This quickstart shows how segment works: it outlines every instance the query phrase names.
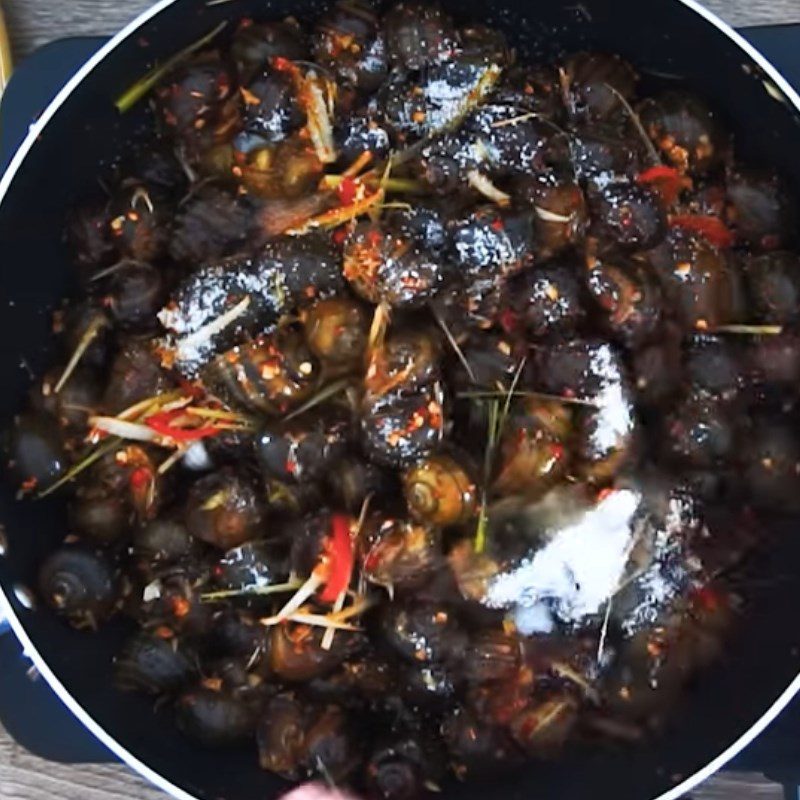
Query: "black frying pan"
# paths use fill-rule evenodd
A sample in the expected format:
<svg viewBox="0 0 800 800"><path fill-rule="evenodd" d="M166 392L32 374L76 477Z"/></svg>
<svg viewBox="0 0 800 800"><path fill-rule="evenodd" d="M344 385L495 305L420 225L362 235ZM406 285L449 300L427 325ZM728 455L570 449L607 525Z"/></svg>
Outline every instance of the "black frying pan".
<svg viewBox="0 0 800 800"><path fill-rule="evenodd" d="M99 160L118 151L137 116L118 117L111 101L157 58L163 59L231 16L316 15L316 0L236 0L207 7L204 0L162 0L106 46L72 80L38 122L0 184L0 236L3 279L0 294L0 425L5 426L22 405L31 370L40 373L48 362L51 310L71 288L71 269L61 236L66 209L93 183ZM800 688L800 629L794 612L800 587L800 537L792 520L776 521L770 548L751 567L759 581L722 663L695 681L671 728L659 738L614 752L571 752L564 760L509 773L487 784L446 785L444 797L470 800L487 797L572 800L588 797L640 800L677 798L733 756L772 720ZM523 57L553 57L563 51L589 47L621 53L646 73L679 74L726 115L736 135L738 152L747 160L774 165L800 187L800 99L767 62L727 27L689 0L553 0L541 3L506 0L444 0L450 13L500 26ZM39 562L66 535L63 500L17 503L8 484L0 482L0 516L5 526L4 557L0 557L0 605L40 671L71 710L118 756L177 798L208 800L267 800L285 789L284 781L259 770L252 749L206 753L177 733L166 710L155 713L148 702L112 689L111 660L129 630L121 620L93 636L76 632L28 601Z"/></svg>

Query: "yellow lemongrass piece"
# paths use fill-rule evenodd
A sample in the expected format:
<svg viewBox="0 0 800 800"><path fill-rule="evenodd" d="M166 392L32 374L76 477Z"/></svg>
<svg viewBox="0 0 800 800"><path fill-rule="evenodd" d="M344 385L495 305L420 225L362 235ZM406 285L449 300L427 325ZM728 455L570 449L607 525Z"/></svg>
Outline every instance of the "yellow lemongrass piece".
<svg viewBox="0 0 800 800"><path fill-rule="evenodd" d="M316 592L325 582L318 573L312 572L308 579L299 587L296 593L274 617L279 621L285 620L294 613L304 604L306 600L313 596Z"/></svg>
<svg viewBox="0 0 800 800"><path fill-rule="evenodd" d="M105 317L98 315L89 325L81 337L70 359L58 381L53 391L56 395L61 391L69 379L80 362L86 351L102 329L109 324Z"/></svg>
<svg viewBox="0 0 800 800"><path fill-rule="evenodd" d="M114 417L95 416L90 418L89 423L92 428L125 439L146 442L155 442L159 437L157 432L145 425L137 423L130 422Z"/></svg>
<svg viewBox="0 0 800 800"><path fill-rule="evenodd" d="M336 629L330 626L325 632L321 641L321 648L324 650L330 650L334 640ZM333 616L342 610L347 596L347 591L343 590L338 596L332 608L333 614L330 616Z"/></svg>

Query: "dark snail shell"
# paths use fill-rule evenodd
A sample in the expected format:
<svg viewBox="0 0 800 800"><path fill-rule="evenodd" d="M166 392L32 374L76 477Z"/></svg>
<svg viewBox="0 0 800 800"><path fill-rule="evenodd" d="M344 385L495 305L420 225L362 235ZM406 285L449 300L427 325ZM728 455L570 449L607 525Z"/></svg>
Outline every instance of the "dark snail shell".
<svg viewBox="0 0 800 800"><path fill-rule="evenodd" d="M179 728L184 734L208 747L224 747L236 745L252 736L255 730L259 708L249 697L222 689L216 690L200 686L181 695L176 704L176 720Z"/></svg>
<svg viewBox="0 0 800 800"><path fill-rule="evenodd" d="M109 378L103 398L103 409L115 415L147 397L154 397L174 387L174 377L161 367L159 358L148 341L131 339L124 342L111 364Z"/></svg>
<svg viewBox="0 0 800 800"><path fill-rule="evenodd" d="M195 667L191 659L178 644L140 631L128 640L114 661L114 682L116 687L125 691L134 691L152 695L161 695L177 691L189 681L195 672Z"/></svg>
<svg viewBox="0 0 800 800"><path fill-rule="evenodd" d="M431 453L439 446L443 435L443 412L440 388L435 384L431 389L423 389L407 395L393 393L379 397L367 403L362 419L362 447L367 456L377 464L392 467L402 467Z"/></svg>
<svg viewBox="0 0 800 800"><path fill-rule="evenodd" d="M187 501L185 523L190 533L198 539L225 550L238 546L263 534L263 509L254 485L228 468L200 479L191 487Z"/></svg>
<svg viewBox="0 0 800 800"><path fill-rule="evenodd" d="M508 425L500 445L500 466L493 488L502 495L519 494L534 496L542 494L565 474L569 459L568 443L573 431L573 415L568 406L557 402L538 401L532 398L519 404Z"/></svg>
<svg viewBox="0 0 800 800"><path fill-rule="evenodd" d="M371 223L360 223L345 245L343 270L345 277L358 295L369 302L376 303L384 302L393 307L418 307L433 298L437 292L443 279L443 268L441 260L426 252L421 246L397 233L384 230L381 226Z"/></svg>
<svg viewBox="0 0 800 800"><path fill-rule="evenodd" d="M315 677L319 677L331 672L360 649L364 641L359 635L347 632L338 632L330 649L322 649L321 642L323 632L318 628L309 629L304 626L279 625L272 628L269 666L271 671L279 680L291 683L305 682Z"/></svg>
<svg viewBox="0 0 800 800"><path fill-rule="evenodd" d="M398 496L400 491L394 472L355 456L348 456L332 466L326 477L326 487L333 493L333 504L355 514L359 513L367 497L371 495L381 498L389 498Z"/></svg>
<svg viewBox="0 0 800 800"><path fill-rule="evenodd" d="M337 782L343 781L359 762L359 752L360 744L341 709L335 706L328 706L318 716L308 730L306 736L306 753L305 760L309 774L321 774Z"/></svg>
<svg viewBox="0 0 800 800"><path fill-rule="evenodd" d="M368 321L361 305L354 301L339 297L318 301L304 311L303 318L306 340L311 351L324 364L334 370L349 370L357 367L363 360L367 342Z"/></svg>
<svg viewBox="0 0 800 800"><path fill-rule="evenodd" d="M290 483L302 483L321 479L334 463L345 455L351 428L349 419L336 415L308 417L304 415L288 423L266 425L256 437L255 452L261 468L266 477Z"/></svg>
<svg viewBox="0 0 800 800"><path fill-rule="evenodd" d="M466 636L453 612L445 608L441 608L428 604L394 604L387 607L382 618L382 631L386 642L398 655L412 663L425 663L434 662L453 665L460 663L465 652Z"/></svg>
<svg viewBox="0 0 800 800"><path fill-rule="evenodd" d="M44 489L62 476L68 467L69 461L64 445L63 436L55 419L47 413L22 414L15 421L10 433L9 450L9 467L16 481L24 487Z"/></svg>
<svg viewBox="0 0 800 800"><path fill-rule="evenodd" d="M231 42L231 55L236 65L241 81L246 84L257 70L277 56L291 60L305 60L310 54L305 36L299 23L293 17L280 21L272 21L254 24L252 20L244 20L235 33Z"/></svg>
<svg viewBox="0 0 800 800"><path fill-rule="evenodd" d="M469 520L474 515L477 505L477 488L466 469L451 456L442 454L431 456L409 468L403 476L404 491L409 510L412 516L428 524L444 527L461 524Z"/></svg>
<svg viewBox="0 0 800 800"><path fill-rule="evenodd" d="M695 175L701 175L707 173L720 163L724 157L728 142L726 134L722 128L716 114L698 96L676 91L668 91L657 97L645 100L638 109L641 120L649 136L670 163L680 170Z"/></svg>
<svg viewBox="0 0 800 800"><path fill-rule="evenodd" d="M274 336L261 337L248 344L242 345L216 358L204 371L203 377L214 390L236 407L268 414L280 414L299 404L311 395L318 383L320 375L319 363L309 350L298 331L289 330L280 332Z"/></svg>
<svg viewBox="0 0 800 800"><path fill-rule="evenodd" d="M50 554L41 567L39 574L39 591L45 602L58 614L77 627L95 627L111 615L117 600L117 584L114 569L105 557L94 551L82 546L65 546Z"/></svg>
<svg viewBox="0 0 800 800"><path fill-rule="evenodd" d="M376 520L368 526L364 536L364 551L362 561L362 573L367 580L376 584L389 587L412 588L425 582L441 566L443 558L440 537L436 529L404 520Z"/></svg>
<svg viewBox="0 0 800 800"><path fill-rule="evenodd" d="M306 740L306 733L311 715L310 709L290 693L278 694L269 700L257 728L257 738L260 767L289 780L297 780L301 777L307 751Z"/></svg>
<svg viewBox="0 0 800 800"><path fill-rule="evenodd" d="M194 547L195 541L183 522L177 519L165 518L156 518L136 530L133 535L133 550L136 555L152 562L167 562L176 561L190 554Z"/></svg>
<svg viewBox="0 0 800 800"><path fill-rule="evenodd" d="M284 549L273 544L258 541L243 544L226 552L212 570L214 580L220 587L228 589L240 589L250 587L261 587L276 583L285 582L288 577L288 569Z"/></svg>

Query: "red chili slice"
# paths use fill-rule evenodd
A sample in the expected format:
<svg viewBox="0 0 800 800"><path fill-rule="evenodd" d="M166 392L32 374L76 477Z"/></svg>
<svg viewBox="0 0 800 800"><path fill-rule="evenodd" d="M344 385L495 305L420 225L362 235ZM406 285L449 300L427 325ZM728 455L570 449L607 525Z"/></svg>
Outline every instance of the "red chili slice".
<svg viewBox="0 0 800 800"><path fill-rule="evenodd" d="M670 226L700 234L712 244L721 249L730 248L734 242L734 236L731 230L717 217L700 215L678 215L670 217Z"/></svg>
<svg viewBox="0 0 800 800"><path fill-rule="evenodd" d="M328 572L327 582L319 595L321 602L333 604L341 593L349 586L354 566L354 554L352 541L350 533L350 518L343 514L333 514L331 524L331 533L327 544Z"/></svg>
<svg viewBox="0 0 800 800"><path fill-rule="evenodd" d="M683 175L675 168L664 165L659 165L647 169L637 175L636 180L637 184L650 186L660 194L666 205L672 205L676 200L682 189L692 187L691 179Z"/></svg>
<svg viewBox="0 0 800 800"><path fill-rule="evenodd" d="M355 201L358 189L358 183L351 177L344 177L339 184L337 188L340 201L344 205L350 205Z"/></svg>
<svg viewBox="0 0 800 800"><path fill-rule="evenodd" d="M182 442L196 441L219 434L219 428L210 426L187 429L183 429L172 425L172 421L185 413L183 409L176 409L155 414L145 419L145 424L153 430L160 434Z"/></svg>

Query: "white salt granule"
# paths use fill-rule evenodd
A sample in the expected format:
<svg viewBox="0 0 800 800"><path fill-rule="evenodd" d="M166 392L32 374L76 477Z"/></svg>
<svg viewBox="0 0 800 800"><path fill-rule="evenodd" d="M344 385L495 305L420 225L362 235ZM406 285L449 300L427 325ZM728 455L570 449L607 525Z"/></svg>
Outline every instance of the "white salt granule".
<svg viewBox="0 0 800 800"><path fill-rule="evenodd" d="M529 628L547 620L541 609L532 614L530 610L544 604L563 623L576 623L587 617L598 613L606 601L618 590L634 540L633 518L639 508L641 495L625 488L611 493L571 525L559 530L545 546L511 572L498 576L488 587L485 604L494 608L516 608L515 615Z"/></svg>

